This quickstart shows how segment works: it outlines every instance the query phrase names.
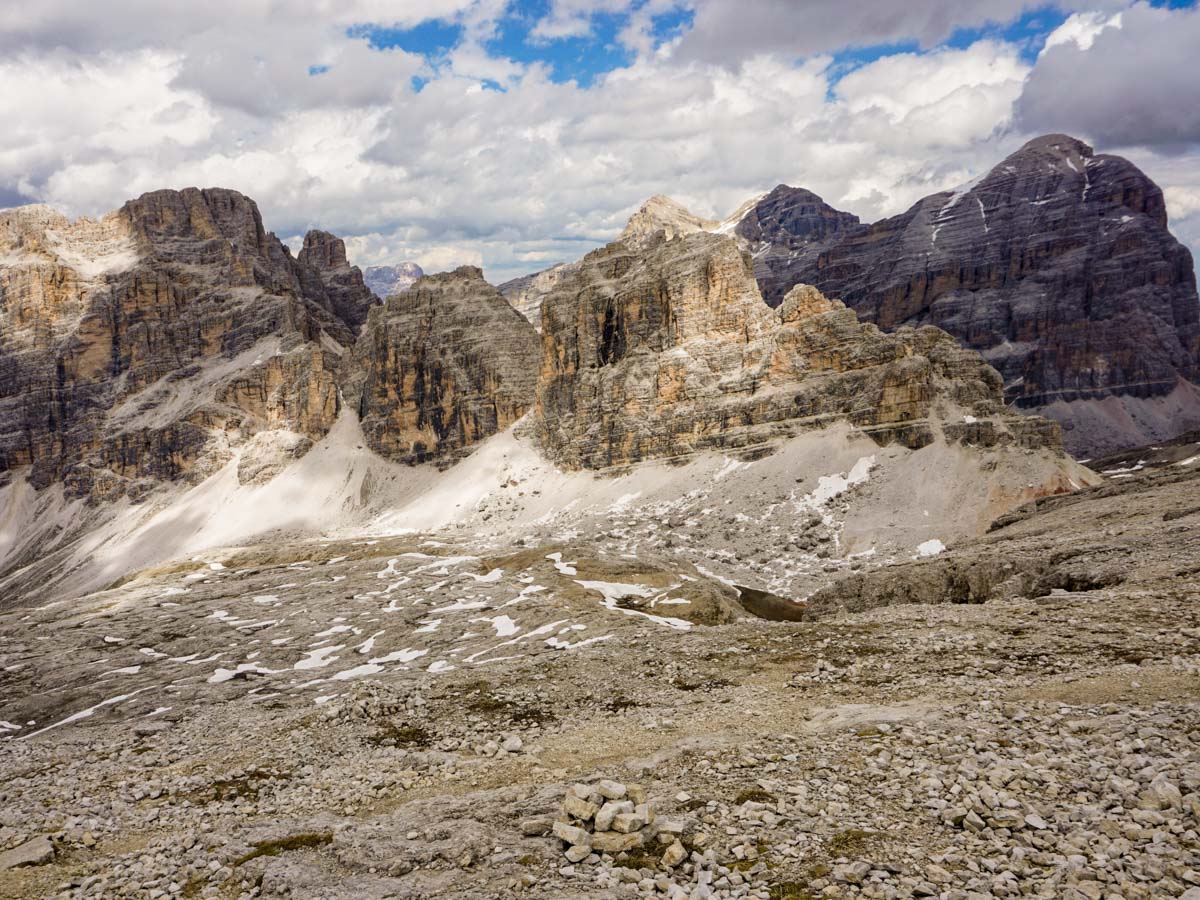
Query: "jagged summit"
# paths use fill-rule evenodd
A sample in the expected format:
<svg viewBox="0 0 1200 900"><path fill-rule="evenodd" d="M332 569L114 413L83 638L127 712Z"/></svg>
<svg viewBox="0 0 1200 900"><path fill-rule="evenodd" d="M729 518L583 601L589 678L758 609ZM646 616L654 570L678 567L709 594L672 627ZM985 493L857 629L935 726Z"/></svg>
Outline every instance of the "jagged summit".
<svg viewBox="0 0 1200 900"><path fill-rule="evenodd" d="M344 241L328 232L311 229L305 236L302 251L297 255L300 264L317 272L333 307L333 311L357 333L366 320L369 309L377 304L377 300L365 284L363 274L358 268L349 264Z"/></svg>
<svg viewBox="0 0 1200 900"><path fill-rule="evenodd" d="M661 195L656 195L645 202L632 216L618 239L639 241L661 232L669 239L715 228L720 223L696 216L679 203L671 198Z"/></svg>

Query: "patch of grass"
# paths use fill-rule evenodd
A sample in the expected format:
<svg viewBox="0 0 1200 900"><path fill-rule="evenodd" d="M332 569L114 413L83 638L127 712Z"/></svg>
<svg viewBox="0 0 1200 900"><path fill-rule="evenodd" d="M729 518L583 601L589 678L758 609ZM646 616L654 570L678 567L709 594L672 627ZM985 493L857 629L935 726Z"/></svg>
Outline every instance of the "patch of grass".
<svg viewBox="0 0 1200 900"><path fill-rule="evenodd" d="M332 832L305 832L291 835L278 840L259 842L253 845L254 849L235 860L234 866L239 866L253 859L265 856L277 856L285 852L314 848L330 844L334 838Z"/></svg>
<svg viewBox="0 0 1200 900"><path fill-rule="evenodd" d="M762 803L774 803L777 798L768 792L757 788L744 790L737 795L735 799L735 805L739 806L750 801Z"/></svg>
<svg viewBox="0 0 1200 900"><path fill-rule="evenodd" d="M771 885L769 889L769 900L815 900L817 895L812 893L803 885L798 882L788 881Z"/></svg>
<svg viewBox="0 0 1200 900"><path fill-rule="evenodd" d="M831 855L848 857L858 854L874 842L878 837L878 833L859 829L846 829L834 835L827 844L827 848Z"/></svg>
<svg viewBox="0 0 1200 900"><path fill-rule="evenodd" d="M475 698L468 703L468 708L473 711L488 714L504 712L509 709L510 705L509 701L499 698L492 694L488 693Z"/></svg>
<svg viewBox="0 0 1200 900"><path fill-rule="evenodd" d="M644 869L654 870L660 868L661 858L667 847L663 846L657 854L644 848L627 851L618 855L617 859L623 867L639 870Z"/></svg>
<svg viewBox="0 0 1200 900"><path fill-rule="evenodd" d="M621 853L617 858L623 866L635 869L641 869L645 868L653 870L661 868L662 857L670 844L657 844L650 848L639 848ZM681 835L677 838L684 848L688 858L696 848L688 839Z"/></svg>
<svg viewBox="0 0 1200 900"><path fill-rule="evenodd" d="M606 703L603 707L613 712L619 712L627 709L640 707L641 704L629 698L622 694L617 694Z"/></svg>
<svg viewBox="0 0 1200 900"><path fill-rule="evenodd" d="M291 777L291 772L258 770L235 777L218 779L185 795L186 799L203 802L220 802L242 798L252 800L257 798L266 781L273 779L287 779Z"/></svg>
<svg viewBox="0 0 1200 900"><path fill-rule="evenodd" d="M475 712L489 716L503 716L516 725L544 724L556 721L556 715L536 705L527 705L493 694L487 682L481 682L473 693L478 694L467 703L467 708Z"/></svg>
<svg viewBox="0 0 1200 900"><path fill-rule="evenodd" d="M423 727L405 723L398 725L392 722L385 722L375 734L366 738L367 742L376 746L380 746L390 740L395 747L429 747L433 741L433 736Z"/></svg>

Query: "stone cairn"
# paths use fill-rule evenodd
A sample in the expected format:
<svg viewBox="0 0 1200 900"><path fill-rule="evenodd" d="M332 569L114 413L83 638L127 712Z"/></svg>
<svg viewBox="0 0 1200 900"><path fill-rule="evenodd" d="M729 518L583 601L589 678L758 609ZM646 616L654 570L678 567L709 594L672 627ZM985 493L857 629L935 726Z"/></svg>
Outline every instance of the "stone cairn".
<svg viewBox="0 0 1200 900"><path fill-rule="evenodd" d="M604 779L592 784L575 784L568 789L559 815L552 826L552 834L566 844L565 855L571 863L583 862L594 854L616 854L640 850L657 852L652 848L665 846L661 861L666 868L674 868L687 858L687 851L673 831L660 831L643 787Z"/></svg>

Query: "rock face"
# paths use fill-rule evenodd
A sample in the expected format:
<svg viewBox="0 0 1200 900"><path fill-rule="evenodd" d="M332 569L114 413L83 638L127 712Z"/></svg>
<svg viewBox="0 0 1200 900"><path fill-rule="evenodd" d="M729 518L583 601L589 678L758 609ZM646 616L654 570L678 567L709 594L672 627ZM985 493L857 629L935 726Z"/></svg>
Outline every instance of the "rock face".
<svg viewBox="0 0 1200 900"><path fill-rule="evenodd" d="M1162 191L1142 172L1121 157L1095 154L1085 143L1063 135L1047 135L1029 143L977 181L958 191L930 195L901 215L864 227L821 203L799 204L796 216L779 215L781 189L777 189L738 225L738 233L756 245L756 272L768 302L778 301L792 283L809 283L847 303L863 318L889 331L905 325L936 324L981 353L1004 376L1006 399L1024 409L1043 409L1064 421L1069 446L1080 452L1114 449L1104 428L1082 427L1097 417L1065 404L1114 397L1145 399L1172 394L1183 380L1200 380L1200 311L1191 256L1169 233ZM1165 435L1141 433L1133 422L1114 439L1132 445ZM1200 408L1185 410L1179 431L1200 423Z"/></svg>
<svg viewBox="0 0 1200 900"><path fill-rule="evenodd" d="M141 492L156 479L200 479L230 459L230 448L265 429L280 429L314 441L327 431L339 411L336 375L344 349L353 343L353 325L341 317L353 287L326 288L321 270L293 259L278 238L265 231L255 203L233 190L189 190L148 193L97 222L70 220L44 207L23 207L0 213L0 401L0 472L27 466L36 487L65 480L69 493L100 499ZM314 239L312 256L323 242Z"/></svg>
<svg viewBox="0 0 1200 900"><path fill-rule="evenodd" d="M670 240L664 230L652 234L635 228L632 240L618 241L588 255L547 298L542 309L542 353L535 421L543 445L560 464L573 468L621 466L647 458L677 457L708 449L750 447L843 417L882 444L893 441L920 448L940 436L986 444L1013 442L1032 447L1055 446L1058 429L1044 420L1004 415L999 375L940 329L925 327L886 335L873 325L859 323L853 311L807 287L796 287L777 311L767 308L758 292L749 258L731 237L697 232Z"/></svg>
<svg viewBox="0 0 1200 900"><path fill-rule="evenodd" d="M509 305L499 291L485 281L479 268L462 267L453 272L424 277L408 290L389 298L384 306L372 310L355 350L355 359L362 372L359 413L368 442L376 453L409 464L455 456L477 441L503 429L523 415L532 404L537 372L537 343L533 326Z"/></svg>
<svg viewBox="0 0 1200 900"><path fill-rule="evenodd" d="M540 272L514 279L499 285L499 289L509 303L540 331L541 319L541 306L545 299L567 275L578 268L578 263L563 263Z"/></svg>
<svg viewBox="0 0 1200 900"><path fill-rule="evenodd" d="M755 275L764 298L769 306L778 307L794 283L794 272L801 270L809 270L823 251L844 235L862 230L858 217L835 209L827 204L816 194L805 189L779 185L740 215L735 214L733 232L750 246L754 259Z"/></svg>
<svg viewBox="0 0 1200 900"><path fill-rule="evenodd" d="M312 229L305 235L303 248L298 255L298 262L302 265L301 273L308 274L309 268L317 273L334 313L357 333L365 321L370 307L377 304L376 297L364 282L363 274L358 268L349 264L343 240L327 232Z"/></svg>
<svg viewBox="0 0 1200 900"><path fill-rule="evenodd" d="M423 276L424 272L420 266L411 262L404 262L394 266L375 266L367 267L364 273L364 281L371 292L381 300L408 288Z"/></svg>

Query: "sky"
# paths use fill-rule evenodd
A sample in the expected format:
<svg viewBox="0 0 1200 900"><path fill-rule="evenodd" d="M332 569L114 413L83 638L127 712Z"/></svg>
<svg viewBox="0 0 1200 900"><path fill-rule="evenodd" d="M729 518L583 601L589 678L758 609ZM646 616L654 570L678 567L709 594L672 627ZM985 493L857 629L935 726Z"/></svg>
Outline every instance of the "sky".
<svg viewBox="0 0 1200 900"><path fill-rule="evenodd" d="M352 261L362 266L414 261L431 271L478 264L493 283L570 260L615 237L631 213L652 194L668 194L701 215L719 218L780 182L808 188L868 221L901 212L919 198L971 180L1038 133L1065 132L1133 160L1165 190L1173 233L1200 254L1200 10L1191 2L972 0L315 0L37 0L0 0L0 207L42 201L72 215L98 216L149 190L190 186L235 188L257 200L267 225L296 250L306 229L320 227L345 237Z"/></svg>

